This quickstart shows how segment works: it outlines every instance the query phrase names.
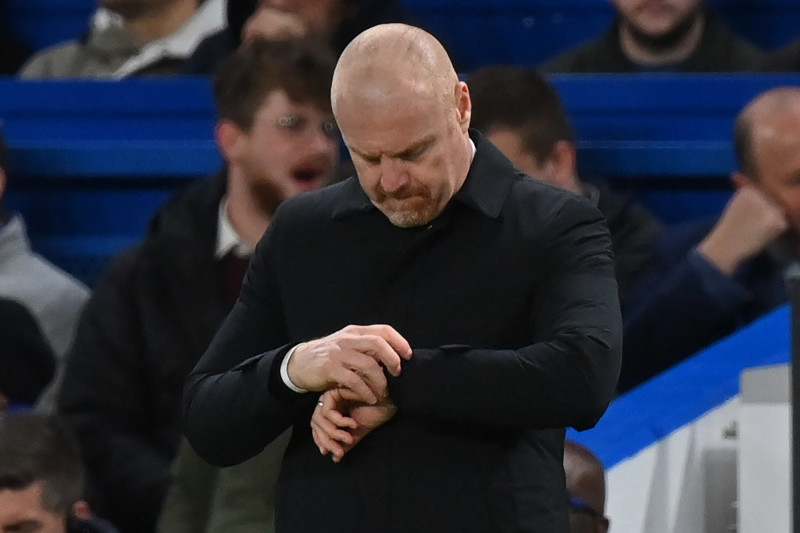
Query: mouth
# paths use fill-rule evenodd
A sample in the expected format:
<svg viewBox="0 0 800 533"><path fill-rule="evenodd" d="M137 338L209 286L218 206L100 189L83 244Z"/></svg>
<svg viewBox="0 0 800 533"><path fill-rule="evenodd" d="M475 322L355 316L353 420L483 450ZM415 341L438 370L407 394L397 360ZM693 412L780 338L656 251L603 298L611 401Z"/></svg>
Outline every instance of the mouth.
<svg viewBox="0 0 800 533"><path fill-rule="evenodd" d="M291 174L293 180L298 186L304 190L308 190L316 188L321 185L323 181L327 178L327 173L325 167L313 165L315 166L301 166L294 169Z"/></svg>

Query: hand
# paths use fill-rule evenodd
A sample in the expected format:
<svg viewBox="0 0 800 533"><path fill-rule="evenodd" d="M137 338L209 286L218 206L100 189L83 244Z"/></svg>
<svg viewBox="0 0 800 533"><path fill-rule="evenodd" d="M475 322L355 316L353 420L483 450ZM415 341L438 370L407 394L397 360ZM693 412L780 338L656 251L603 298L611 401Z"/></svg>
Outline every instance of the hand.
<svg viewBox="0 0 800 533"><path fill-rule="evenodd" d="M307 32L306 25L297 15L272 8L262 7L247 19L242 31L242 43L247 44L258 38L270 40L283 40L293 38L303 38Z"/></svg>
<svg viewBox="0 0 800 533"><path fill-rule="evenodd" d="M331 389L321 396L311 420L312 436L322 455L331 454L333 461L337 463L370 432L387 422L396 414L397 407L387 396L375 405L368 405L348 400L342 396L341 389Z"/></svg>
<svg viewBox="0 0 800 533"><path fill-rule="evenodd" d="M741 263L758 254L788 229L789 225L786 215L782 209L754 185L745 185L735 192L714 228L698 246L698 251L721 271L728 275L732 275Z"/></svg>
<svg viewBox="0 0 800 533"><path fill-rule="evenodd" d="M373 404L388 394L384 366L393 377L401 374L401 359L410 359L412 354L410 344L391 326L381 325L355 326L351 325L326 337L298 345L286 368L290 379L298 387L311 391L321 391L333 388L342 388L341 394L345 399Z"/></svg>

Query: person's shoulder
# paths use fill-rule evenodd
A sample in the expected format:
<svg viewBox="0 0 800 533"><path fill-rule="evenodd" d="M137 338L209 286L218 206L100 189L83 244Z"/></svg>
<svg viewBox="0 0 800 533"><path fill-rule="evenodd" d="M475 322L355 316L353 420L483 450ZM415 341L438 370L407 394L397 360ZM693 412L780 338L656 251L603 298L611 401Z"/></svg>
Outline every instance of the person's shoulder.
<svg viewBox="0 0 800 533"><path fill-rule="evenodd" d="M760 70L770 72L787 72L800 71L800 38L799 38L769 53L760 66Z"/></svg>
<svg viewBox="0 0 800 533"><path fill-rule="evenodd" d="M225 174L221 172L214 175L194 180L186 186L178 189L160 206L148 225L147 239L162 238L195 238L198 232L204 234L216 228L219 205L226 191L227 180Z"/></svg>
<svg viewBox="0 0 800 533"><path fill-rule="evenodd" d="M39 293L65 298L69 300L85 300L89 294L89 289L75 277L43 256L33 253L25 261L18 264L18 268L24 269L26 278L31 280L35 279Z"/></svg>
<svg viewBox="0 0 800 533"><path fill-rule="evenodd" d="M609 68L610 58L613 55L610 50L613 38L613 27L602 34L573 46L541 64L537 69L542 73L588 73L604 71Z"/></svg>
<svg viewBox="0 0 800 533"><path fill-rule="evenodd" d="M514 182L506 205L505 213L519 221L523 227L530 228L538 233L558 232L568 227L583 223L591 223L605 220L599 210L587 199L583 196L563 189L549 183L520 174L519 178Z"/></svg>
<svg viewBox="0 0 800 533"><path fill-rule="evenodd" d="M687 70L698 71L752 71L758 69L764 60L765 54L762 49L753 44L737 33L718 17L709 12L703 40L687 66Z"/></svg>
<svg viewBox="0 0 800 533"><path fill-rule="evenodd" d="M19 72L19 77L25 79L48 78L56 78L67 77L74 74L72 67L80 56L82 56L85 46L79 40L73 40L51 46L40 51L33 55L22 67Z"/></svg>

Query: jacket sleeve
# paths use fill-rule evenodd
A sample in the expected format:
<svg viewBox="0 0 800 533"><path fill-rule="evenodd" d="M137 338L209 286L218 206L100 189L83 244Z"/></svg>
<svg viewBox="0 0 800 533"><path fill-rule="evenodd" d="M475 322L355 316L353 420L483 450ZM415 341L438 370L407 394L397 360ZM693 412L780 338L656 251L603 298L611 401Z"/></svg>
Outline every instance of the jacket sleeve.
<svg viewBox="0 0 800 533"><path fill-rule="evenodd" d="M256 455L288 428L301 413L310 415L318 395L293 393L281 383L279 365L289 348L280 295L274 281L268 253L275 225L275 221L257 247L244 280L240 297L207 350L188 377L184 393L184 433L195 451L208 462L218 466L228 466L240 463Z"/></svg>
<svg viewBox="0 0 800 533"><path fill-rule="evenodd" d="M624 329L625 353L618 391L624 392L642 383L690 356L737 328L737 315L751 297L748 290L733 278L729 278L708 263L696 250L692 248L676 263L664 260L642 279L637 298L626 315Z"/></svg>
<svg viewBox="0 0 800 533"><path fill-rule="evenodd" d="M87 469L98 499L105 502L98 511L113 508L130 514L115 518L120 524L126 521L152 528L169 480L169 458L147 441L145 428L150 425L149 394L141 385L142 359L140 352L142 342L135 310L131 277L133 258L132 253L126 253L116 259L90 299L80 319L74 343L68 355L58 408L77 435L81 445Z"/></svg>
<svg viewBox="0 0 800 533"><path fill-rule="evenodd" d="M603 414L614 393L621 361L621 319L608 230L599 213L582 202L569 202L557 219L547 254L549 265L543 278L538 281L529 315L530 326L534 341L531 345L503 350L466 346L445 346L432 349L415 349L413 357L404 364L401 377L389 377L389 394L405 415L475 424L484 427L530 429L572 426L580 430L593 426Z"/></svg>

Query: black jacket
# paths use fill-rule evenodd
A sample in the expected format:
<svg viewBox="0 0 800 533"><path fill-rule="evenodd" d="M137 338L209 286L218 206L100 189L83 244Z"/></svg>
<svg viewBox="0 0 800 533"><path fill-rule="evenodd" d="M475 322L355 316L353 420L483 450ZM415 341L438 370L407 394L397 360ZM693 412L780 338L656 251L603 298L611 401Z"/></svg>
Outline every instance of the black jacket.
<svg viewBox="0 0 800 533"><path fill-rule="evenodd" d="M755 71L763 60L763 52L734 33L716 17L707 12L706 23L701 41L696 50L682 63L654 69L650 69L636 64L629 60L622 50L619 40L619 29L617 23L613 24L603 36L573 48L544 63L540 68L543 72L554 73L626 73L641 72L649 70L685 72L722 72Z"/></svg>
<svg viewBox="0 0 800 533"><path fill-rule="evenodd" d="M566 496L562 458L565 427L587 428L598 422L614 392L620 364L621 322L608 230L600 212L579 197L524 176L490 143L476 136L477 152L464 185L441 215L426 226L403 229L392 225L370 202L355 178L283 203L253 256L241 297L187 382L185 431L193 447L209 461L222 465L240 462L255 454L291 424L295 427L285 456L276 501L276 528L284 533L433 532L567 532ZM389 392L399 409L394 419L371 433L337 465L321 455L311 439L309 420L319 394L290 392L279 376L279 364L292 344L332 333L348 324L390 323L410 342L415 352L399 378L389 378Z"/></svg>
<svg viewBox="0 0 800 533"><path fill-rule="evenodd" d="M143 244L114 258L83 313L68 360L59 408L79 437L94 494L88 494L96 511L117 525L123 533L152 531L169 479L169 469L181 435L180 402L184 380L205 349L227 311L213 255L216 243L218 207L226 185L222 176L197 182L166 205L153 222L150 235Z"/></svg>

